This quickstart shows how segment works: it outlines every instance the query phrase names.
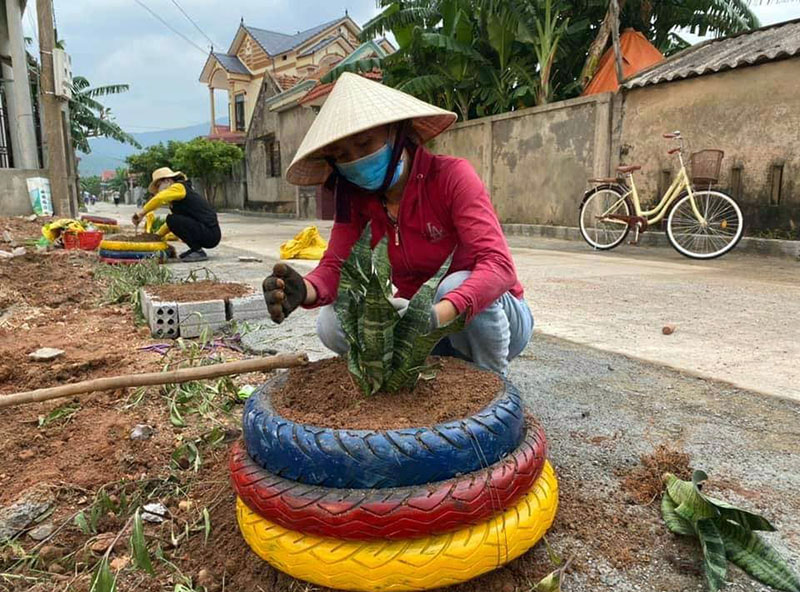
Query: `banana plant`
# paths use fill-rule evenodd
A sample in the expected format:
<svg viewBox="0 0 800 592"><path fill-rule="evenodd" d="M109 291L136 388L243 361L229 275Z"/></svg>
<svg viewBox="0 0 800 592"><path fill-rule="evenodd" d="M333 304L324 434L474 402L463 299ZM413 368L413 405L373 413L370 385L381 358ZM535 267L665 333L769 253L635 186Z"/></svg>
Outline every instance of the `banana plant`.
<svg viewBox="0 0 800 592"><path fill-rule="evenodd" d="M428 374L434 370L426 361L436 343L448 335L462 330L466 322L463 314L447 324L436 328L431 328L432 307L436 291L453 258L448 258L436 274L421 286L402 315L392 305L391 278L391 265L389 261L387 236L381 239L374 250L370 249L372 233L369 224L342 265L337 299L334 308L349 344L348 369L355 382L367 396L380 391L394 392L402 388L413 388L423 373Z"/></svg>
<svg viewBox="0 0 800 592"><path fill-rule="evenodd" d="M707 474L698 470L693 473L692 482L681 480L669 472L663 476L667 488L662 499L662 516L669 530L676 534L698 538L702 547L705 575L709 590L715 592L725 585L728 560L732 562L761 583L786 592L800 592L800 579L793 573L788 564L775 550L754 531L776 531L769 521L760 516L704 494L701 490L703 482L707 480Z"/></svg>

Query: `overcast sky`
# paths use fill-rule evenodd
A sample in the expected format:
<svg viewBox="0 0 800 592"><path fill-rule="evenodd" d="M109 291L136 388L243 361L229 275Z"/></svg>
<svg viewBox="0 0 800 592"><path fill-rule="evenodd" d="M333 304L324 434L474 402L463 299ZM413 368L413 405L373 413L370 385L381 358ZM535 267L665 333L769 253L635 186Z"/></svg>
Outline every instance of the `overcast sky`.
<svg viewBox="0 0 800 592"><path fill-rule="evenodd" d="M85 76L93 86L126 82L131 88L128 93L104 99L124 129L134 133L187 126L208 121L210 117L208 89L198 81L210 43L204 34L213 40L215 49L227 50L237 29L241 17L252 26L288 33L309 28L344 15L345 8L358 24L362 24L377 13L376 0L194 0L54 0L58 34L72 58L73 74ZM778 3L774 2L754 7L763 25L800 17L800 1ZM32 25L36 22L35 2L29 0L24 22L25 36L37 38ZM191 42L184 39L150 14L142 5L154 11ZM217 114L226 113L226 101L217 93ZM202 33L180 12L178 5L196 22Z"/></svg>

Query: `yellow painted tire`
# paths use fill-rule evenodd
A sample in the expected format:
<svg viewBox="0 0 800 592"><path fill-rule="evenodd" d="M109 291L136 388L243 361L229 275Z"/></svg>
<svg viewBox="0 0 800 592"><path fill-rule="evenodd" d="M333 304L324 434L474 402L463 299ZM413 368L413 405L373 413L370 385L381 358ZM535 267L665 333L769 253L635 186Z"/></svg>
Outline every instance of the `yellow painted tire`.
<svg viewBox="0 0 800 592"><path fill-rule="evenodd" d="M166 250L168 247L167 243L162 241L142 242L136 242L109 240L103 240L100 245L100 249L118 251L159 251Z"/></svg>
<svg viewBox="0 0 800 592"><path fill-rule="evenodd" d="M525 553L542 537L552 524L557 510L558 488L554 470L548 462L530 492L508 510L486 522L446 534L407 540L387 541L347 541L308 535L283 528L259 516L237 497L237 517L240 529L248 545L261 557L278 569L293 577L319 585L344 590L369 592L388 591L424 590L462 583L497 568Z"/></svg>
<svg viewBox="0 0 800 592"><path fill-rule="evenodd" d="M101 231L105 233L117 233L121 230L119 225L113 225L98 223L91 223L96 229Z"/></svg>

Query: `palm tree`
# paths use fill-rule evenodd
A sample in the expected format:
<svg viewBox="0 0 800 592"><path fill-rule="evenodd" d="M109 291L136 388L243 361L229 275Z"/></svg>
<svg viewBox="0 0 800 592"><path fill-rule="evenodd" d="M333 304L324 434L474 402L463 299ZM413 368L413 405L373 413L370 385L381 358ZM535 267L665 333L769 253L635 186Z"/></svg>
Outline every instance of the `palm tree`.
<svg viewBox="0 0 800 592"><path fill-rule="evenodd" d="M96 99L100 97L126 92L130 87L126 84L108 85L90 89L90 82L85 78L77 75L73 80L73 90L72 97L69 102L70 116L70 130L73 147L87 154L91 152L89 138L98 137L106 137L141 148L140 144L131 135L127 133L114 121L109 109L100 103Z"/></svg>

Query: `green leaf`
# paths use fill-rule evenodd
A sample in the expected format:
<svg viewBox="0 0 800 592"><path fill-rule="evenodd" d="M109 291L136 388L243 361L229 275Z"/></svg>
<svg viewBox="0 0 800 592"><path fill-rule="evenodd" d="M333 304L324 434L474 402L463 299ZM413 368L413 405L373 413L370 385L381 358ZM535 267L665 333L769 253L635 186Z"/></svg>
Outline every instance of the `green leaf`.
<svg viewBox="0 0 800 592"><path fill-rule="evenodd" d="M137 509L134 515L132 533L130 539L130 546L134 565L152 575L154 572L148 550L144 534L143 525L139 509Z"/></svg>
<svg viewBox="0 0 800 592"><path fill-rule="evenodd" d="M675 511L679 516L692 523L708 518L717 518L719 514L718 510L700 494L697 485L705 479L699 479L706 474L696 470L693 482L684 481L679 479L670 473L665 474L665 479L667 486L667 492L676 505Z"/></svg>
<svg viewBox="0 0 800 592"><path fill-rule="evenodd" d="M80 529L82 533L87 534L91 534L91 529L87 521L84 511L80 511L74 518L74 524Z"/></svg>
<svg viewBox="0 0 800 592"><path fill-rule="evenodd" d="M715 506L723 519L732 521L744 527L749 530L775 531L774 526L766 519L761 516L739 508L721 500L701 494L708 502Z"/></svg>
<svg viewBox="0 0 800 592"><path fill-rule="evenodd" d="M92 582L90 592L116 592L116 579L115 575L111 573L107 558L103 557L97 566L92 578Z"/></svg>
<svg viewBox="0 0 800 592"><path fill-rule="evenodd" d="M371 386L371 394L380 390L384 382L391 372L394 346L394 327L400 319L399 315L384 293L381 283L377 275L372 275L364 302L364 313L359 319L359 338L362 348L360 355L360 365L365 379Z"/></svg>
<svg viewBox="0 0 800 592"><path fill-rule="evenodd" d="M392 270L388 255L388 237L384 236L376 246L372 253L372 266L375 273L383 290L384 295L388 298L392 298L391 283L391 276Z"/></svg>
<svg viewBox="0 0 800 592"><path fill-rule="evenodd" d="M695 526L700 540L703 552L703 556L706 579L710 592L716 592L725 584L725 580L727 569L727 563L725 547L718 530L713 519L705 518L698 521Z"/></svg>
<svg viewBox="0 0 800 592"><path fill-rule="evenodd" d="M395 344L392 368L396 370L403 366L405 361L413 350L416 338L420 335L429 332L431 311L437 289L442 279L449 269L452 262L452 253L439 269L435 275L422 285L411 299L404 315L395 328Z"/></svg>
<svg viewBox="0 0 800 592"><path fill-rule="evenodd" d="M558 569L549 574L538 582L533 588L533 592L561 592L561 586L563 571L564 570Z"/></svg>
<svg viewBox="0 0 800 592"><path fill-rule="evenodd" d="M793 573L787 561L755 533L736 523L728 520L720 520L719 529L728 559L761 583L786 592L800 592L800 580L797 575Z"/></svg>
<svg viewBox="0 0 800 592"><path fill-rule="evenodd" d="M465 315L461 314L451 322L427 334L419 335L414 339L413 346L410 352L397 368L393 372L386 386L386 390L393 392L403 387L412 388L416 385L420 372L426 368L426 360L437 343L446 336L461 331L466 324Z"/></svg>
<svg viewBox="0 0 800 592"><path fill-rule="evenodd" d="M669 530L677 534L689 536L697 536L691 523L679 515L675 511L677 506L667 493L663 495L661 508L662 512L662 516Z"/></svg>

